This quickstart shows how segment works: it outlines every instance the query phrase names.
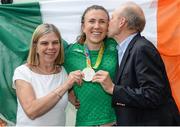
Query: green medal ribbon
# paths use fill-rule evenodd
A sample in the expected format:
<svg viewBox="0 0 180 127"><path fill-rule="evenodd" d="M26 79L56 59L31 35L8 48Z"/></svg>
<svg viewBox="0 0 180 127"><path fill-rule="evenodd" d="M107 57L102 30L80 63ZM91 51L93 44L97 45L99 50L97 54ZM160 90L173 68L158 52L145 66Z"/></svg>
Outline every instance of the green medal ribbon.
<svg viewBox="0 0 180 127"><path fill-rule="evenodd" d="M95 69L97 69L101 62L104 51L104 42L103 42L100 49L98 53L98 57L97 57L95 65L92 67L91 64L90 55L89 50L86 44L84 46L84 51L86 58L87 67Z"/></svg>

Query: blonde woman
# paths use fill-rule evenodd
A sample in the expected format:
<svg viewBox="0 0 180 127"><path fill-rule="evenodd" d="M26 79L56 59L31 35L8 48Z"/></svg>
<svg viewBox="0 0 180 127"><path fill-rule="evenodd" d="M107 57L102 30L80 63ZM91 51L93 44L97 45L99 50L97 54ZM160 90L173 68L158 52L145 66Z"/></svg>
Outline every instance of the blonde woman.
<svg viewBox="0 0 180 127"><path fill-rule="evenodd" d="M16 90L18 100L17 121L17 126L23 126L27 125L29 126L33 125L40 126L65 126L65 109L67 105L68 101L68 97L67 92L72 86L75 82L80 85L82 81L81 78L82 76L79 70L71 72L68 76L63 66L61 66L64 61L64 55L63 46L61 41L61 37L59 32L55 26L51 24L40 24L33 33L30 50L28 58L27 63L16 68L13 78L13 86Z"/></svg>

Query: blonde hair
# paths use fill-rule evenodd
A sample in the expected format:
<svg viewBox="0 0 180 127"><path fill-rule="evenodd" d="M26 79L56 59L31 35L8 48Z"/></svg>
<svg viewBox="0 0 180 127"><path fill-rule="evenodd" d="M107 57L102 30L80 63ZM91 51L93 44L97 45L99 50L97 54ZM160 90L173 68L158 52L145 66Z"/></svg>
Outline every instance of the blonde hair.
<svg viewBox="0 0 180 127"><path fill-rule="evenodd" d="M58 38L60 43L60 48L59 53L56 59L54 64L56 65L60 64L60 65L64 63L64 53L63 44L62 42L60 33L56 27L52 24L49 24L45 23L47 24L42 24L37 27L34 32L32 36L30 49L27 60L28 65L32 66L36 66L39 65L39 57L37 53L37 43L40 38L44 35L49 33L54 32Z"/></svg>

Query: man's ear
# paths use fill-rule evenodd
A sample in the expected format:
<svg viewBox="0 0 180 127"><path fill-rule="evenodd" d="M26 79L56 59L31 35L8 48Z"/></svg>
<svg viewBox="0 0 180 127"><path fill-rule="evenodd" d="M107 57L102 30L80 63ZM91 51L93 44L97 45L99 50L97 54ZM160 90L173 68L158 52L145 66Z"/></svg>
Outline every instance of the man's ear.
<svg viewBox="0 0 180 127"><path fill-rule="evenodd" d="M124 17L122 17L118 20L120 20L119 25L120 27L124 26L124 25L126 22L126 18Z"/></svg>

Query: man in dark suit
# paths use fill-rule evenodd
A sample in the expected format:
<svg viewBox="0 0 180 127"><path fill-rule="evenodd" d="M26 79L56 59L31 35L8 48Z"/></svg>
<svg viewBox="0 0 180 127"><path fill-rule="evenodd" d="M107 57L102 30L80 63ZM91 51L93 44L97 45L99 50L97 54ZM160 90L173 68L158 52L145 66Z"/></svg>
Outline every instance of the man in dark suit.
<svg viewBox="0 0 180 127"><path fill-rule="evenodd" d="M180 125L180 115L175 102L172 96L170 86L166 72L164 64L161 57L159 53L152 43L140 34L144 28L145 24L145 18L144 14L142 10L137 4L130 2L124 4L112 13L112 17L109 24L109 36L114 38L118 43L118 47L117 45L118 52L119 68L117 72L116 78L114 84L111 80L107 72L102 70L97 72L93 79L93 82L99 82L107 93L112 94L112 103L115 109L116 114L117 118L117 125L156 125Z"/></svg>

